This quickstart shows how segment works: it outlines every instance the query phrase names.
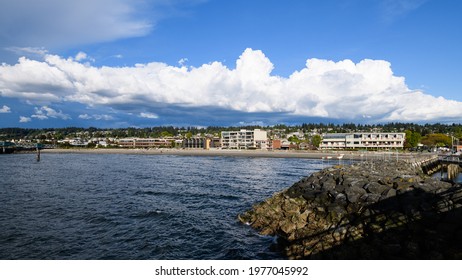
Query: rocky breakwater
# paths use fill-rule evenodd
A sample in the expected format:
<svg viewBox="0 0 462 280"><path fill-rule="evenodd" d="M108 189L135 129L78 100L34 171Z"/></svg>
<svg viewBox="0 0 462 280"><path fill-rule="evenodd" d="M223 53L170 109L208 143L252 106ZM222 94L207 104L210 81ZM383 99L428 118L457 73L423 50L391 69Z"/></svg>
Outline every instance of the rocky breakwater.
<svg viewBox="0 0 462 280"><path fill-rule="evenodd" d="M462 189L458 186L425 175L420 167L401 161L381 161L379 162L364 162L346 166L334 166L315 173L299 181L289 188L254 206L251 210L239 215L240 221L250 225L264 235L276 236L282 251L290 259L462 259L462 207Z"/></svg>

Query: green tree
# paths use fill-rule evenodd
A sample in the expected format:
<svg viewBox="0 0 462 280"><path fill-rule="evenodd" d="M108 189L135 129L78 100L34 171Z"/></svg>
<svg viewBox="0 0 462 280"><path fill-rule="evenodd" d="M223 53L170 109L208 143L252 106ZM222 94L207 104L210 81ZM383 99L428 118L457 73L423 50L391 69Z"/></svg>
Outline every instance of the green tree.
<svg viewBox="0 0 462 280"><path fill-rule="evenodd" d="M455 128L454 131L454 136L460 140L461 142L462 138L462 128L459 126Z"/></svg>
<svg viewBox="0 0 462 280"><path fill-rule="evenodd" d="M161 137L165 138L168 137L173 137L173 134L171 132L167 131L162 131L161 133Z"/></svg>
<svg viewBox="0 0 462 280"><path fill-rule="evenodd" d="M314 135L311 140L311 144L316 147L319 147L321 143L322 139L320 135Z"/></svg>
<svg viewBox="0 0 462 280"><path fill-rule="evenodd" d="M452 138L449 136L444 134L438 133L434 134L429 134L422 138L422 144L429 146L438 146L440 147L444 146L451 147L452 145Z"/></svg>
<svg viewBox="0 0 462 280"><path fill-rule="evenodd" d="M96 148L96 143L91 142L87 144L87 148Z"/></svg>
<svg viewBox="0 0 462 280"><path fill-rule="evenodd" d="M415 131L407 130L405 132L406 137L405 140L405 148L408 148L417 147L417 146L420 142L422 138L421 134Z"/></svg>
<svg viewBox="0 0 462 280"><path fill-rule="evenodd" d="M288 141L296 144L297 144L301 143L300 142L299 138L296 136L294 135L290 137L289 136Z"/></svg>

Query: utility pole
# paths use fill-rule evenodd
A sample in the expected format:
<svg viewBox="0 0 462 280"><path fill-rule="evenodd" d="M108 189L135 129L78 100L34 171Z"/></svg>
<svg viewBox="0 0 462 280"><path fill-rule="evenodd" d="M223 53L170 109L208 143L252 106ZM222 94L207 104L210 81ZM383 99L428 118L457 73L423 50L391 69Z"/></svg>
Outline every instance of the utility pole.
<svg viewBox="0 0 462 280"><path fill-rule="evenodd" d="M451 135L452 141L452 151L455 152L453 153L458 152L457 149L457 147L459 143L459 139L454 136Z"/></svg>

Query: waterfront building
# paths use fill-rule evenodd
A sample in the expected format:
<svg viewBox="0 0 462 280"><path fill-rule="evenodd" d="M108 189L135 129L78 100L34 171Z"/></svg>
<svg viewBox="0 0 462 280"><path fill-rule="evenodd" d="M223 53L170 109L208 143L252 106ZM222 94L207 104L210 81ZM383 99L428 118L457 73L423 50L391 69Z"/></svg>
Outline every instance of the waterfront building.
<svg viewBox="0 0 462 280"><path fill-rule="evenodd" d="M215 137L190 137L192 138L187 138L183 139L182 146L184 148L189 149L187 148L196 149L205 149L216 148L220 147L220 139Z"/></svg>
<svg viewBox="0 0 462 280"><path fill-rule="evenodd" d="M221 147L224 149L267 149L268 143L267 132L259 129L249 130L242 129L238 131L221 131Z"/></svg>
<svg viewBox="0 0 462 280"><path fill-rule="evenodd" d="M375 148L373 149L381 148L385 149L388 148L390 149L403 148L405 139L405 133L386 133L356 132L354 133L329 133L322 135L322 141L320 145L320 149L354 149Z"/></svg>
<svg viewBox="0 0 462 280"><path fill-rule="evenodd" d="M175 139L171 138L124 138L118 140L118 144L120 147L127 148L170 148L174 145Z"/></svg>
<svg viewBox="0 0 462 280"><path fill-rule="evenodd" d="M86 141L86 140L79 137L78 138L70 139L68 143L72 146L78 146L83 147L88 145L88 141Z"/></svg>
<svg viewBox="0 0 462 280"><path fill-rule="evenodd" d="M323 149L345 149L346 147L346 141L347 135L351 135L350 134L342 133L329 133L321 136L322 140L320 144L320 148Z"/></svg>
<svg viewBox="0 0 462 280"><path fill-rule="evenodd" d="M270 141L270 147L274 150L280 150L282 147L282 141L279 139L274 139Z"/></svg>
<svg viewBox="0 0 462 280"><path fill-rule="evenodd" d="M182 147L185 148L202 149L206 149L207 143L207 139L204 137L190 137L192 138L187 138L183 139L182 143Z"/></svg>

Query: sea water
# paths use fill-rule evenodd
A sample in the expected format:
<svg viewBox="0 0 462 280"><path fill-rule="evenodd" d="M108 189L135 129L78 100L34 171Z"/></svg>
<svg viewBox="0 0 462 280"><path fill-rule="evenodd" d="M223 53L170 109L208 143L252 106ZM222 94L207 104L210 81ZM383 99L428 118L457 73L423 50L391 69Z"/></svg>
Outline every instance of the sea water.
<svg viewBox="0 0 462 280"><path fill-rule="evenodd" d="M159 155L81 154L42 154L41 162L37 162L33 154L0 155L0 259L257 259L279 259L283 257L275 246L273 237L263 236L237 220L237 215L249 209L256 203L289 186L327 165L319 160L300 159L236 157L206 157Z"/></svg>

